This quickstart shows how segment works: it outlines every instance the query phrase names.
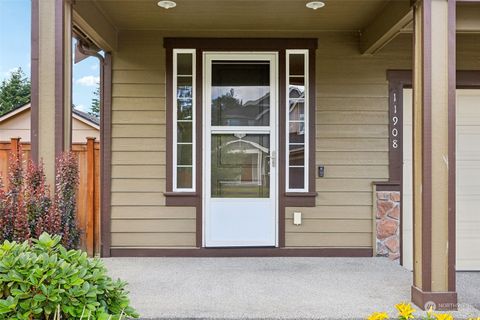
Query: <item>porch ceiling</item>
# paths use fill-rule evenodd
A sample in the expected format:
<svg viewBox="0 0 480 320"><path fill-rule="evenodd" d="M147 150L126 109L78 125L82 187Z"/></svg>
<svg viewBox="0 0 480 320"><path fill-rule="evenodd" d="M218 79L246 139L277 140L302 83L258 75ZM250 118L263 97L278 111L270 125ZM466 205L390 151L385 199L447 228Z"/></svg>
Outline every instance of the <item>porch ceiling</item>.
<svg viewBox="0 0 480 320"><path fill-rule="evenodd" d="M93 1L98 8L117 30L142 30L197 31L310 31L355 31L363 29L380 13L387 3L395 0L325 0L326 5L323 9L313 10L305 8L306 0L176 0L177 8L166 10L157 6L158 0L82 0L85 1Z"/></svg>

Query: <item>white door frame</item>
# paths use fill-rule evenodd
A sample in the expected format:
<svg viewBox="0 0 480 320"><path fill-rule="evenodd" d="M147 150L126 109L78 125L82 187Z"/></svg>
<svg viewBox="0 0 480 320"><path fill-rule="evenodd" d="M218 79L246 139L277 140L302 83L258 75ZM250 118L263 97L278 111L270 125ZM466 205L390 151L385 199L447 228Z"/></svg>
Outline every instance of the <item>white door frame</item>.
<svg viewBox="0 0 480 320"><path fill-rule="evenodd" d="M203 52L203 110L210 110L211 98L211 70L213 60L234 61L266 61L270 62L270 85L271 89L270 94L270 125L267 127L251 127L245 126L217 127L214 133L234 133L238 131L246 131L250 134L259 133L270 134L270 155L273 159L274 165L270 167L270 199L272 207L274 211L275 225L275 241L274 246L278 247L279 230L278 201L278 140L279 135L278 126L278 111L279 106L278 95L279 90L278 85L278 52ZM210 212L211 184L211 112L203 111L203 167L202 173L203 183L202 244L203 248L207 246L207 238L206 227Z"/></svg>

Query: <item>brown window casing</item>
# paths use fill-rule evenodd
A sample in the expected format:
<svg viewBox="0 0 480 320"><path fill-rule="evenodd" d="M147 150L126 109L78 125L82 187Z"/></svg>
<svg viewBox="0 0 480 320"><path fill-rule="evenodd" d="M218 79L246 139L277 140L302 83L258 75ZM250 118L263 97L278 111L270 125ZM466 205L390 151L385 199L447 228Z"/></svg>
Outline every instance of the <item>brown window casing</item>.
<svg viewBox="0 0 480 320"><path fill-rule="evenodd" d="M202 154L203 120L203 51L270 51L278 53L279 87L278 93L279 109L279 144L278 165L280 169L278 178L279 242L279 247L285 247L285 207L291 206L310 207L315 206L316 193L315 188L315 115L316 100L315 89L315 70L317 39L266 39L256 38L252 39L236 38L164 38L164 45L166 52L166 115L167 119L166 130L167 141L166 146L166 188L165 197L167 206L191 206L196 207L196 247L202 247L202 234L203 216L202 211L203 193L202 186L203 164ZM196 75L195 92L196 154L195 192L173 192L173 174L174 166L172 157L173 153L173 98L173 49L196 49ZM287 49L303 49L308 50L309 72L308 87L310 88L308 106L308 147L310 151L307 164L309 168L308 182L308 192L285 192L286 142L285 134L286 126L286 113L287 103L285 95L286 89L286 53Z"/></svg>

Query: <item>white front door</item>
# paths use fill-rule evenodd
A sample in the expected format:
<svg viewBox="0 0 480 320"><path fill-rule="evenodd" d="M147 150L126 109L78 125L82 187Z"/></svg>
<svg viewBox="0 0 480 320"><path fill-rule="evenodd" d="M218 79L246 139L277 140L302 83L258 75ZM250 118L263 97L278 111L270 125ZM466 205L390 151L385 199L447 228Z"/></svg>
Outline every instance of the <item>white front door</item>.
<svg viewBox="0 0 480 320"><path fill-rule="evenodd" d="M277 143L276 139L277 81L277 53L204 53L204 73L205 77L204 92L204 147L204 213L204 246L209 247L231 247L276 246L277 234L276 196L277 192L276 175L276 157Z"/></svg>

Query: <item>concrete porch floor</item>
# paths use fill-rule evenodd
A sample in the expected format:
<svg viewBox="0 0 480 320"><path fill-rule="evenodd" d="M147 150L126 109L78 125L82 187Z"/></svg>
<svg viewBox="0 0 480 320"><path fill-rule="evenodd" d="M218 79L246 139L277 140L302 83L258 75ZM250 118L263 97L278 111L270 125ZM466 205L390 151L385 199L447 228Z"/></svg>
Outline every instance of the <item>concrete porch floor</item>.
<svg viewBox="0 0 480 320"><path fill-rule="evenodd" d="M411 273L394 262L384 258L110 258L104 260L111 276L128 281L132 304L139 312L143 319L342 319L363 319L374 311L388 311L392 318L395 314L394 304L409 300L412 278ZM465 319L469 317L480 317L480 272L457 273L457 284L459 296L459 311L453 313L456 319Z"/></svg>

